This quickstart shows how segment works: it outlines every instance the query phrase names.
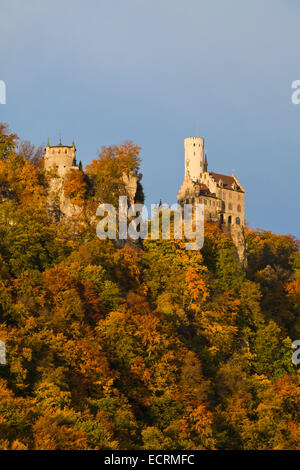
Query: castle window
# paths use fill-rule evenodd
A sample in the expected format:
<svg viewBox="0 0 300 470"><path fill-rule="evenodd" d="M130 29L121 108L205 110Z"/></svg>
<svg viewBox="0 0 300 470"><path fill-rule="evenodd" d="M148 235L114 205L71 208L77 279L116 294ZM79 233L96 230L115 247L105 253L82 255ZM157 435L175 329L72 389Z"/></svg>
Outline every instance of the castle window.
<svg viewBox="0 0 300 470"><path fill-rule="evenodd" d="M228 218L228 224L231 224L232 222L232 218L230 215Z"/></svg>
<svg viewBox="0 0 300 470"><path fill-rule="evenodd" d="M240 219L238 216L236 219L236 224L239 225L240 225Z"/></svg>
<svg viewBox="0 0 300 470"><path fill-rule="evenodd" d="M237 209L238 212L241 212L241 206L242 205L238 204Z"/></svg>
<svg viewBox="0 0 300 470"><path fill-rule="evenodd" d="M233 204L229 203L229 210L232 210L232 205Z"/></svg>
<svg viewBox="0 0 300 470"><path fill-rule="evenodd" d="M205 205L207 205L207 200L205 198L204 201Z"/></svg>
<svg viewBox="0 0 300 470"><path fill-rule="evenodd" d="M67 150L65 150L65 154L67 154Z"/></svg>

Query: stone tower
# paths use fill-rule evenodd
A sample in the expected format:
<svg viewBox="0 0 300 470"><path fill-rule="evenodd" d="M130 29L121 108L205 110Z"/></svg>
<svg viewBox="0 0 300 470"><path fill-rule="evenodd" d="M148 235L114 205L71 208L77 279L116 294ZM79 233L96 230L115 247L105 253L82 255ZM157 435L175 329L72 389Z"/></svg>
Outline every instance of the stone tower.
<svg viewBox="0 0 300 470"><path fill-rule="evenodd" d="M204 170L204 139L200 137L189 137L184 139L185 157L185 178L190 178L193 182L200 181L200 177Z"/></svg>
<svg viewBox="0 0 300 470"><path fill-rule="evenodd" d="M49 177L48 200L49 213L52 214L57 221L62 217L80 216L81 208L73 205L68 197L65 196L64 191L64 186L67 174L73 171L80 171L76 163L76 150L74 140L71 146L62 145L61 140L59 140L59 144L51 147L48 140L44 154L44 168L48 174Z"/></svg>
<svg viewBox="0 0 300 470"><path fill-rule="evenodd" d="M44 167L46 171L56 170L57 176L63 177L72 169L77 168L75 152L76 152L74 141L71 146L62 145L61 140L60 140L58 145L54 146L50 146L49 139L45 148L44 159Z"/></svg>

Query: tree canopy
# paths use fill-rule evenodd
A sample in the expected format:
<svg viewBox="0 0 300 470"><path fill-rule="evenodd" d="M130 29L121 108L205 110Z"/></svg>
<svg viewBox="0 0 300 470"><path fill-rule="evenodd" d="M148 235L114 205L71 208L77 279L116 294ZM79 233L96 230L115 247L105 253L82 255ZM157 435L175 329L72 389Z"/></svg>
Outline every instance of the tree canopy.
<svg viewBox="0 0 300 470"><path fill-rule="evenodd" d="M300 399L299 370L292 362L292 341L300 337L300 258L297 241L293 237L248 229L246 233L248 252L248 268L244 272L237 260L233 243L214 225L205 224L205 245L201 251L186 251L182 240L146 240L142 247L117 249L112 240L98 240L93 224L78 223L76 229L64 220L54 221L48 212L47 193L48 182L43 170L26 151L28 144L20 151L17 146L18 138L3 124L0 129L0 338L6 345L7 363L0 366L0 449L24 450L29 449L176 449L300 449L299 413ZM112 201L123 190L122 173L140 170L139 147L129 142L120 145L103 148L98 159L91 162L85 174L81 169L66 178L65 192L72 202L92 213L93 201Z"/></svg>

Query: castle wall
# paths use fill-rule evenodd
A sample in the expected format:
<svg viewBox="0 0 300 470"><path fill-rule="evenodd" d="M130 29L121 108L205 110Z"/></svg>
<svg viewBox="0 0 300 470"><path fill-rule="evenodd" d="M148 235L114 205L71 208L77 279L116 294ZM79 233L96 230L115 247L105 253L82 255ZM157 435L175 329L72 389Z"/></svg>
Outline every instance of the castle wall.
<svg viewBox="0 0 300 470"><path fill-rule="evenodd" d="M125 184L129 199L129 202L131 205L134 204L135 197L137 190L137 186L139 178L135 173L128 174L124 173L122 177L123 179L124 184Z"/></svg>
<svg viewBox="0 0 300 470"><path fill-rule="evenodd" d="M227 189L229 188L219 187L218 182L207 172L201 175L201 181L208 186L209 190L222 200L222 207L223 219L224 223L230 223L233 225L235 224L244 226L245 222L244 196L244 192L240 190L234 190L233 188ZM240 185L237 179L234 176L233 178L236 182L239 187Z"/></svg>
<svg viewBox="0 0 300 470"><path fill-rule="evenodd" d="M221 198L223 202L224 220L225 223L230 223L244 226L245 221L244 204L244 195L243 193L231 190L221 189L222 194Z"/></svg>
<svg viewBox="0 0 300 470"><path fill-rule="evenodd" d="M202 197L199 197L197 203L201 203L204 204L204 216L205 220L217 222L219 219L219 214L221 210L222 206L222 202L218 199L204 196L200 196Z"/></svg>
<svg viewBox="0 0 300 470"><path fill-rule="evenodd" d="M64 176L70 169L70 168L74 167L75 155L75 147L71 147L63 146L59 145L54 147L47 146L45 150L44 159L44 167L46 171L52 171L54 168L59 176Z"/></svg>

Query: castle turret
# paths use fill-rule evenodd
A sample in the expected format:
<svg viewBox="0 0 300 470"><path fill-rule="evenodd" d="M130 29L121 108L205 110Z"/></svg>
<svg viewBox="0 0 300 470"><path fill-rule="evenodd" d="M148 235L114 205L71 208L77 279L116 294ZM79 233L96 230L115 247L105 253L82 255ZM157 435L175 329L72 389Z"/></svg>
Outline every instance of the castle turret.
<svg viewBox="0 0 300 470"><path fill-rule="evenodd" d="M204 168L204 173L208 171L208 165L207 156L207 152L205 152Z"/></svg>
<svg viewBox="0 0 300 470"><path fill-rule="evenodd" d="M44 155L44 167L46 171L55 170L59 176L63 176L71 169L77 168L76 163L76 159L75 155L76 151L74 141L73 142L72 146L66 146L61 144L61 138L57 146L50 146L48 138L47 144Z"/></svg>
<svg viewBox="0 0 300 470"><path fill-rule="evenodd" d="M186 178L190 177L192 181L200 181L200 177L204 170L204 139L200 137L189 137L184 139L185 155L185 176Z"/></svg>

